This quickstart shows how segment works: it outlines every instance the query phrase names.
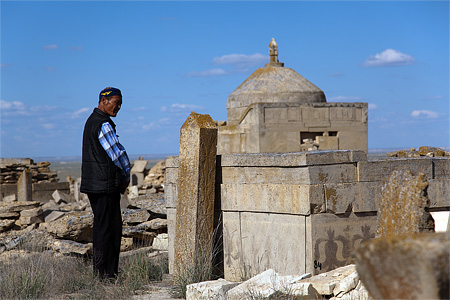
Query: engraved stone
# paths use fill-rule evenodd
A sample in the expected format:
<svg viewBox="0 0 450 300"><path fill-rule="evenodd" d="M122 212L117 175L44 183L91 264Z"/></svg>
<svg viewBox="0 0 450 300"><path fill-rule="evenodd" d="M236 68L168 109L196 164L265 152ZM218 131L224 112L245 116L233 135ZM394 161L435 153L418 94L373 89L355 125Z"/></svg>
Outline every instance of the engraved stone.
<svg viewBox="0 0 450 300"><path fill-rule="evenodd" d="M217 138L217 127L209 115L202 115L192 112L183 125L180 131L180 143L178 193L178 199L176 215L175 243L174 256L174 275L179 276L200 264L207 268L211 263L213 236L214 202Z"/></svg>

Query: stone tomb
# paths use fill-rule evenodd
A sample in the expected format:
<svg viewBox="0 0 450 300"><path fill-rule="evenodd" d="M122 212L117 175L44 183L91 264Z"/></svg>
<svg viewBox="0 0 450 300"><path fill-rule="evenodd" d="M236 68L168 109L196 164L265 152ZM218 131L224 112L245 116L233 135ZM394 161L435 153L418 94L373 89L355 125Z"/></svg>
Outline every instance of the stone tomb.
<svg viewBox="0 0 450 300"><path fill-rule="evenodd" d="M408 170L414 175L423 174L428 183L427 191L430 202L430 212L449 211L450 203L449 191L450 181L447 170L450 159L431 158L387 159L368 162L364 151L352 150L340 150L338 151L319 151L277 154L269 153L220 155L217 159L218 163L216 174L216 205L221 205L223 229L224 276L226 280L237 281L250 277L270 268L283 275L288 275L308 273L318 274L355 262L354 251L363 241L375 237L378 205L384 180L395 170ZM178 157L169 157L166 162L166 201L168 217L169 249L169 264L173 263L173 242L177 201Z"/></svg>

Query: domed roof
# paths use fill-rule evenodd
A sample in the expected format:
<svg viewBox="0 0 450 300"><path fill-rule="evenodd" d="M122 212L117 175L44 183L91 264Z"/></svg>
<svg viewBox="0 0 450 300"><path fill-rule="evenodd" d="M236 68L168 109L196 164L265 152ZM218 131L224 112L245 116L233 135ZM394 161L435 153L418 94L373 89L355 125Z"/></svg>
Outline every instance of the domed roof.
<svg viewBox="0 0 450 300"><path fill-rule="evenodd" d="M269 45L271 61L262 68L258 69L229 95L227 102L227 109L240 108L247 107L254 103L286 103L284 102L297 103L327 102L324 92L297 72L290 68L285 68L283 63L278 62L278 51L276 42L273 38Z"/></svg>

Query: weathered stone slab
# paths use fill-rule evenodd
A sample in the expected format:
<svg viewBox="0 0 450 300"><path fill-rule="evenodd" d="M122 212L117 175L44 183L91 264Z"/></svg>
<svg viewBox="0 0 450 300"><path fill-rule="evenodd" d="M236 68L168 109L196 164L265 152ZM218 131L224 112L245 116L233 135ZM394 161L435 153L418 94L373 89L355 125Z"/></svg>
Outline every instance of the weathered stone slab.
<svg viewBox="0 0 450 300"><path fill-rule="evenodd" d="M166 168L165 175L165 184L177 184L178 182L179 173L179 169L177 168Z"/></svg>
<svg viewBox="0 0 450 300"><path fill-rule="evenodd" d="M433 179L450 179L450 159L446 158L434 158L432 159L433 163L434 173Z"/></svg>
<svg viewBox="0 0 450 300"><path fill-rule="evenodd" d="M133 173L142 173L144 172L148 162L147 160L135 160L130 172Z"/></svg>
<svg viewBox="0 0 450 300"><path fill-rule="evenodd" d="M20 217L20 212L7 212L3 213L0 213L0 219L8 219L12 218L16 219Z"/></svg>
<svg viewBox="0 0 450 300"><path fill-rule="evenodd" d="M363 283L372 299L450 299L450 293L449 289L450 283L450 236L446 233L419 233L387 236L369 241L361 246L357 251L357 269Z"/></svg>
<svg viewBox="0 0 450 300"><path fill-rule="evenodd" d="M0 219L0 232L6 231L7 230L11 228L14 224L16 220L14 219Z"/></svg>
<svg viewBox="0 0 450 300"><path fill-rule="evenodd" d="M310 278L304 279L300 282L305 283L310 283L319 294L324 295L336 295L341 292L348 291L356 287L356 285L359 280L357 273L355 277L354 273L356 273L356 266L353 264L337 268L328 272L317 275ZM347 277L352 276L348 279L352 279L350 283L355 283L353 287L347 286L345 282L341 284L342 280L345 280ZM356 278L356 281L352 280Z"/></svg>
<svg viewBox="0 0 450 300"><path fill-rule="evenodd" d="M20 176L19 180L17 182L17 200L20 201L31 201L32 199L32 184L31 173L29 169L25 169Z"/></svg>
<svg viewBox="0 0 450 300"><path fill-rule="evenodd" d="M222 155L222 167L232 166L241 167L249 166L252 167L291 167L300 166L325 165L347 163L352 163L360 161L366 161L367 159L365 152L358 150L334 150L332 151L327 150L323 151L315 151L291 153L243 153Z"/></svg>
<svg viewBox="0 0 450 300"><path fill-rule="evenodd" d="M145 222L150 218L150 213L145 209L135 209L131 210L126 210L123 214L123 221L124 223L133 224Z"/></svg>
<svg viewBox="0 0 450 300"><path fill-rule="evenodd" d="M312 274L318 274L330 271L337 268L355 263L354 250L364 241L375 237L377 217L373 214L352 214L340 216L332 214L314 214L306 217L306 232L305 236L306 242L306 258L305 262L306 270L303 272L308 272Z"/></svg>
<svg viewBox="0 0 450 300"><path fill-rule="evenodd" d="M414 175L418 175L419 173L423 173L427 179L433 179L433 160L430 158L409 158L407 159L391 159L372 161L362 161L358 162L357 166L358 176L358 181L382 181L387 179L392 172L396 170L408 170Z"/></svg>
<svg viewBox="0 0 450 300"><path fill-rule="evenodd" d="M29 209L27 210L23 210L20 212L20 216L23 217L33 217L41 215L43 212L41 208L40 207L36 207L36 208Z"/></svg>
<svg viewBox="0 0 450 300"><path fill-rule="evenodd" d="M450 178L448 179L434 179L428 180L428 187L427 191L430 202L429 207L431 208L446 209L448 210L450 206Z"/></svg>
<svg viewBox="0 0 450 300"><path fill-rule="evenodd" d="M178 168L179 166L179 157L177 156L167 156L166 159L165 164L166 170L167 172L167 168Z"/></svg>
<svg viewBox="0 0 450 300"><path fill-rule="evenodd" d="M167 212L168 234L168 252L169 270L169 274L173 274L174 258L174 244L175 240L176 222L176 208L167 208Z"/></svg>
<svg viewBox="0 0 450 300"><path fill-rule="evenodd" d="M377 211L377 207L381 194L381 189L382 185L381 182L354 182L356 183L325 184L324 187L326 207L326 211L330 213L341 214L352 211L355 212L373 212Z"/></svg>
<svg viewBox="0 0 450 300"><path fill-rule="evenodd" d="M55 190L52 195L52 196L56 203L60 204L64 202L65 203L69 203L74 202L74 199L68 194L62 192L58 190Z"/></svg>
<svg viewBox="0 0 450 300"><path fill-rule="evenodd" d="M5 202L1 201L3 202L0 202L0 213L19 212L23 210L31 209L39 206L40 202L38 201L23 201Z"/></svg>
<svg viewBox="0 0 450 300"><path fill-rule="evenodd" d="M179 275L198 265L201 261L206 264L211 263L213 235L214 205L215 174L216 168L217 136L217 127L209 115L200 115L192 112L180 130L180 143L178 192L179 198L177 203L175 240L174 275Z"/></svg>
<svg viewBox="0 0 450 300"><path fill-rule="evenodd" d="M92 251L93 247L92 243L84 244L79 243L69 240L55 240L53 244L53 250L57 251L64 254L74 254L85 255L92 254Z"/></svg>
<svg viewBox="0 0 450 300"><path fill-rule="evenodd" d="M338 164L334 165L326 165L299 167L293 168L269 167L224 167L222 170L222 182L226 184L229 183L239 184L260 183L287 184L313 184L334 183L353 182L357 181L356 172L356 168L354 164Z"/></svg>
<svg viewBox="0 0 450 300"><path fill-rule="evenodd" d="M166 207L167 208L176 208L176 206L178 198L178 192L177 185L172 183L166 183L164 187L164 196Z"/></svg>
<svg viewBox="0 0 450 300"><path fill-rule="evenodd" d="M244 278L248 278L257 274L269 268L274 268L282 275L296 274L301 273L305 268L305 239L304 235L305 229L305 217L298 215L289 215L277 214L244 212L240 213L230 213L224 212L223 216L224 228L224 265L225 279L232 281L240 281Z"/></svg>
<svg viewBox="0 0 450 300"><path fill-rule="evenodd" d="M58 211L54 210L56 211L52 211L47 215L45 217L45 222L51 222L56 220L64 216L67 213L60 211Z"/></svg>
<svg viewBox="0 0 450 300"><path fill-rule="evenodd" d="M425 192L428 184L425 180L425 175L420 173L416 177L409 171L394 171L389 177L382 191L382 196L380 200L379 206L377 226L377 237L388 235L394 235L402 233L411 233L425 231L434 231L434 222L430 214L426 208L430 205Z"/></svg>
<svg viewBox="0 0 450 300"><path fill-rule="evenodd" d="M154 238L152 246L154 250L164 251L168 251L168 234L166 233L161 233L163 234L159 234Z"/></svg>
<svg viewBox="0 0 450 300"><path fill-rule="evenodd" d="M197 283L191 284L186 287L186 299L193 300L204 300L215 299L222 300L220 299L226 300L226 292L240 283L231 282L221 278L217 280L212 281L208 281Z"/></svg>
<svg viewBox="0 0 450 300"><path fill-rule="evenodd" d="M92 242L93 218L92 212L77 211L73 211L68 213L64 216L52 222L40 224L40 227L46 230L53 235L59 238L67 239L72 240L79 242Z"/></svg>
<svg viewBox="0 0 450 300"><path fill-rule="evenodd" d="M123 252L131 250L133 247L133 238L131 237L122 237L121 240L120 251Z"/></svg>
<svg viewBox="0 0 450 300"><path fill-rule="evenodd" d="M10 202L17 201L16 194L10 194L12 195L4 196L2 199L2 201L6 202Z"/></svg>
<svg viewBox="0 0 450 300"><path fill-rule="evenodd" d="M324 205L323 189L322 185L299 185L277 184L221 184L221 198L222 210L227 211L245 211L260 212L283 213L306 215L311 214L311 208L320 210Z"/></svg>

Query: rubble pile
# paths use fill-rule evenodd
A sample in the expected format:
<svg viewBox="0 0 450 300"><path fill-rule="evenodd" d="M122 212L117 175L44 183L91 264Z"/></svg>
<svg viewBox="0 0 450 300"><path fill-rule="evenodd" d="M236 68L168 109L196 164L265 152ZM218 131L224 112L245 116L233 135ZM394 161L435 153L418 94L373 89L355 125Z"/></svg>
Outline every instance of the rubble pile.
<svg viewBox="0 0 450 300"><path fill-rule="evenodd" d="M46 161L34 163L33 159L14 159L0 158L0 184L15 184L24 170L29 169L31 173L32 183L43 182L58 182L57 173L50 170L50 162Z"/></svg>
<svg viewBox="0 0 450 300"><path fill-rule="evenodd" d="M368 292L362 284L357 273L355 265L349 265L347 266L338 268L329 272L313 276L309 273L302 275L290 275L284 276L280 275L272 269L267 270L243 282L232 282L222 279L192 284L187 286L186 295L186 300L223 299L229 300L250 299L338 299L344 300L361 299L369 299Z"/></svg>
<svg viewBox="0 0 450 300"><path fill-rule="evenodd" d="M41 250L50 248L55 254L76 255L92 255L92 238L93 216L87 195L79 192L81 179L69 179L70 185L70 194L57 190L53 191L52 198L44 202L38 201L17 201L15 196L8 201L0 201L0 260L6 259L18 251L22 253L21 245L26 241L33 240L38 236ZM148 252L157 251L166 251L168 242L166 212L164 200L163 185L154 181L150 181L145 184L130 186L127 193L121 197L121 205L123 220L121 251L133 251L146 248ZM159 180L164 177L164 165L159 163L158 172L154 172L152 178ZM142 173L149 173L143 166ZM139 161L138 163L146 165L146 162Z"/></svg>
<svg viewBox="0 0 450 300"><path fill-rule="evenodd" d="M412 158L415 157L425 157L423 156L430 157L450 157L450 152L444 150L440 148L427 146L421 146L417 151L415 148L411 148L408 150L402 150L386 153L387 157Z"/></svg>

